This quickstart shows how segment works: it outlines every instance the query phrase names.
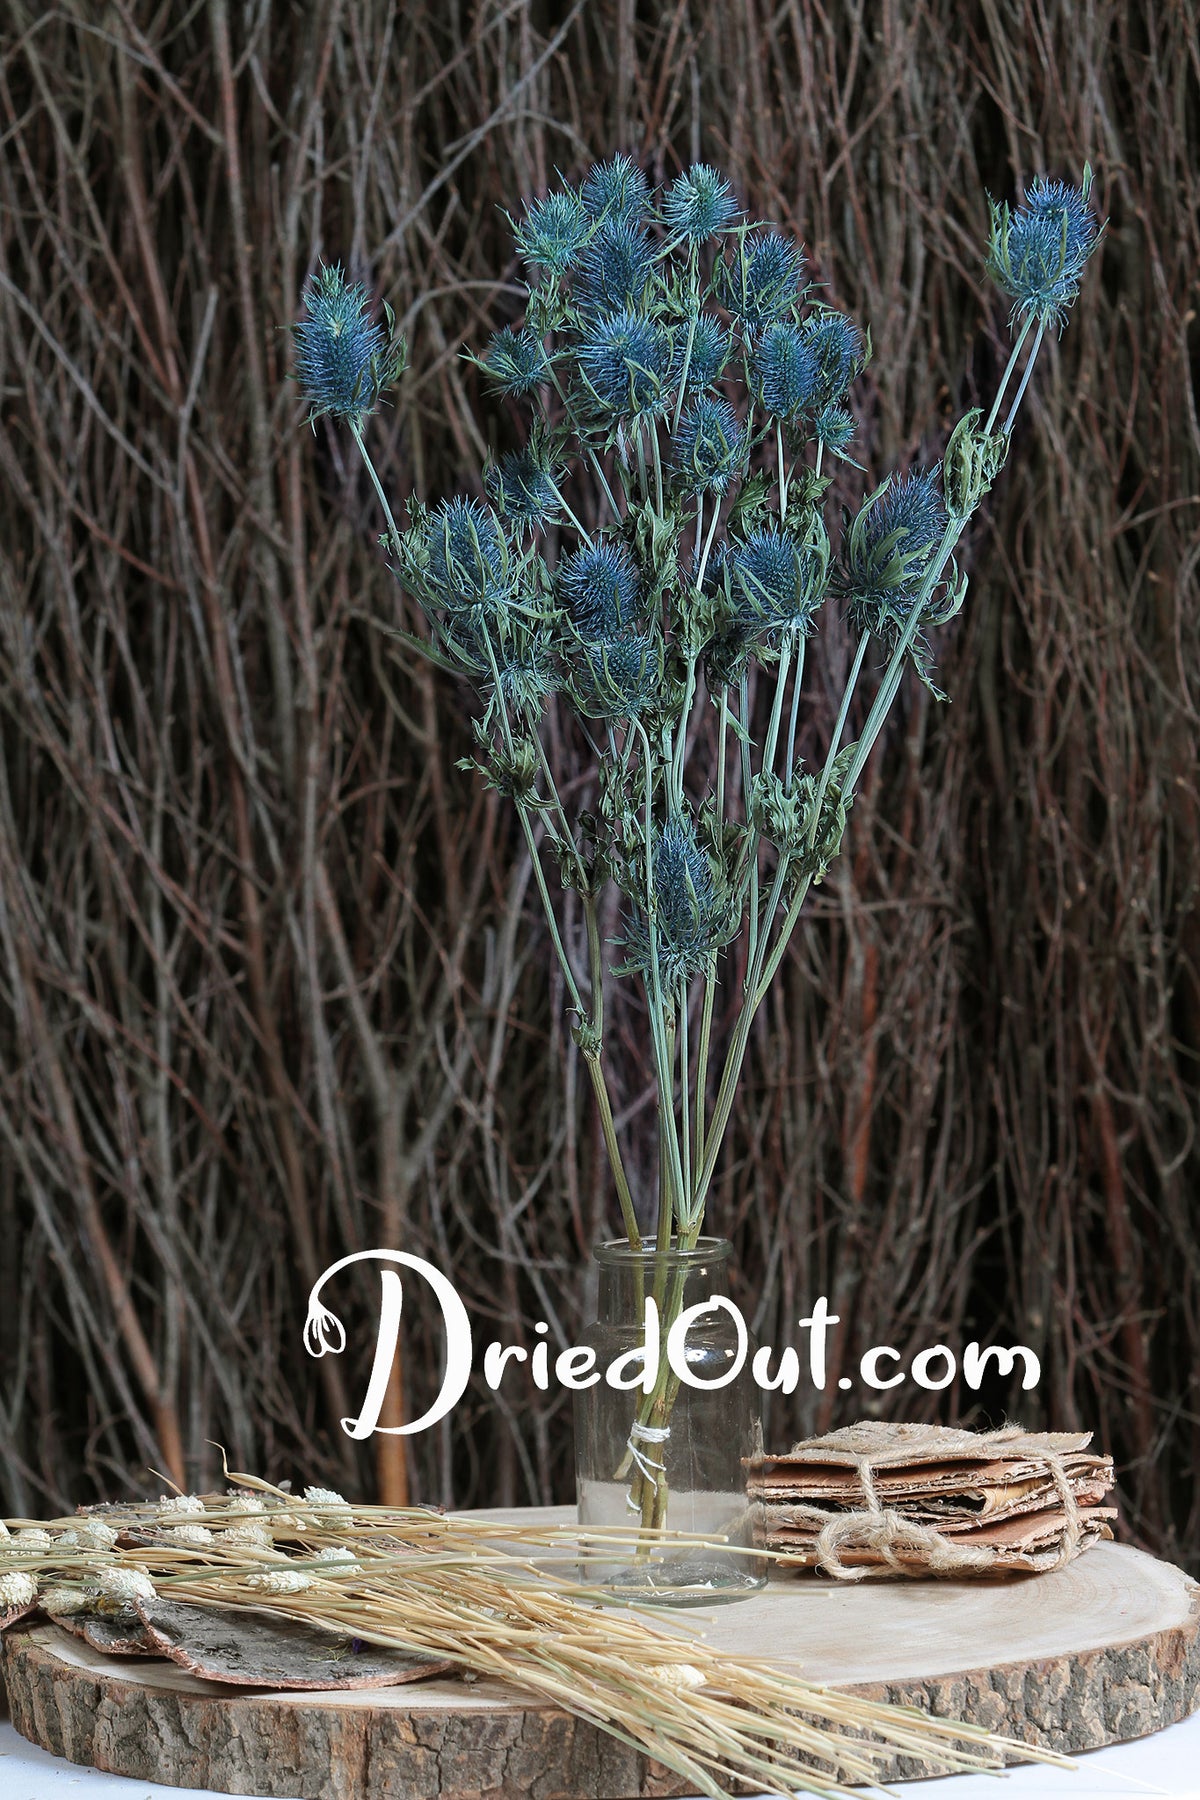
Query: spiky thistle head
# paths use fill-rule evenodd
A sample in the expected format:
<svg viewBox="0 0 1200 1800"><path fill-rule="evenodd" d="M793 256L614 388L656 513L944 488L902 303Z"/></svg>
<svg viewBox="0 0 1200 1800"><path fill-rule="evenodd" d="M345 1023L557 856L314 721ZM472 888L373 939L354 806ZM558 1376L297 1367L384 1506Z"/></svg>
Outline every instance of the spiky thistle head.
<svg viewBox="0 0 1200 1800"><path fill-rule="evenodd" d="M501 698L507 708L531 721L541 715L547 698L557 686L549 637L545 629L530 629L520 625L502 636L494 651Z"/></svg>
<svg viewBox="0 0 1200 1800"><path fill-rule="evenodd" d="M627 155L619 154L607 161L593 165L583 183L581 193L582 203L589 217L594 220L604 217L638 223L646 218L649 208L649 189L645 174Z"/></svg>
<svg viewBox="0 0 1200 1800"><path fill-rule="evenodd" d="M549 369L542 340L527 327L516 329L505 327L493 335L486 354L479 364L503 393L510 396L522 397L534 391L543 382L549 379Z"/></svg>
<svg viewBox="0 0 1200 1800"><path fill-rule="evenodd" d="M570 189L551 194L542 200L528 203L523 220L514 226L515 241L519 252L527 264L543 268L558 276L565 274L572 266L591 229L591 221L578 195Z"/></svg>
<svg viewBox="0 0 1200 1800"><path fill-rule="evenodd" d="M681 414L671 445L671 468L680 489L689 494L712 492L723 494L742 465L746 438L745 428L727 400L701 394Z"/></svg>
<svg viewBox="0 0 1200 1800"><path fill-rule="evenodd" d="M802 329L805 341L815 357L818 370L819 392L818 406L828 406L840 400L861 370L866 359L866 345L856 325L846 316L836 312L823 310L814 313L806 320Z"/></svg>
<svg viewBox="0 0 1200 1800"><path fill-rule="evenodd" d="M657 322L626 310L591 320L579 344L578 363L580 373L598 408L608 414L638 418L666 410L673 363L671 334Z"/></svg>
<svg viewBox="0 0 1200 1800"><path fill-rule="evenodd" d="M617 638L578 643L570 657L566 688L582 716L612 722L638 716L661 702L664 674L662 641L656 634L646 633Z"/></svg>
<svg viewBox="0 0 1200 1800"><path fill-rule="evenodd" d="M738 206L730 185L718 171L705 164L697 163L679 176L668 190L663 203L663 218L671 235L697 244L728 227L737 218Z"/></svg>
<svg viewBox="0 0 1200 1800"><path fill-rule="evenodd" d="M809 630L814 613L824 598L829 545L823 533L816 539L804 539L793 531L768 528L752 531L745 539L728 544L718 572L727 595L730 623L756 635L784 628Z"/></svg>
<svg viewBox="0 0 1200 1800"><path fill-rule="evenodd" d="M580 306L590 312L611 313L625 310L638 311L643 305L653 266L650 242L641 226L623 217L606 217L600 223L581 254L578 273L577 296Z"/></svg>
<svg viewBox="0 0 1200 1800"><path fill-rule="evenodd" d="M385 308L388 332L368 317L369 298L364 285L347 283L340 265L323 266L309 284L304 297L308 315L293 327L296 344L296 374L310 401L310 422L325 414L356 419L374 411L386 389L393 385L406 366L406 345L403 336L389 336L394 322L390 308Z"/></svg>
<svg viewBox="0 0 1200 1800"><path fill-rule="evenodd" d="M544 447L538 442L532 441L520 450L507 453L485 473L485 487L500 517L510 521L518 531L543 528L562 513L562 503L554 473Z"/></svg>
<svg viewBox="0 0 1200 1800"><path fill-rule="evenodd" d="M458 497L444 502L429 516L424 533L424 587L431 599L452 613L477 613L484 618L502 612L513 593L513 573L508 545L495 512L473 499Z"/></svg>
<svg viewBox="0 0 1200 1800"><path fill-rule="evenodd" d="M671 992L707 968L718 951L731 940L737 923L725 884L717 880L711 858L699 842L694 819L688 811L676 811L654 833L651 855L651 885L654 925L653 943L644 901L644 881L631 882L633 905L623 942L628 958L617 974L638 972L648 979L655 954L662 985Z"/></svg>
<svg viewBox="0 0 1200 1800"><path fill-rule="evenodd" d="M920 471L889 479L865 499L850 528L847 546L847 564L843 580L849 611L857 629L892 642L905 625L946 527L947 513L933 471Z"/></svg>
<svg viewBox="0 0 1200 1800"><path fill-rule="evenodd" d="M563 559L556 572L556 588L561 603L580 637L591 640L616 638L639 618L642 604L642 585L639 570L627 546L619 540L599 538Z"/></svg>
<svg viewBox="0 0 1200 1800"><path fill-rule="evenodd" d="M779 321L768 326L753 349L752 379L756 394L769 416L790 421L817 402L821 387L819 362L816 353L801 330L793 324Z"/></svg>
<svg viewBox="0 0 1200 1800"><path fill-rule="evenodd" d="M1061 329L1068 309L1077 297L1082 270L1099 241L1101 225L1087 203L1090 184L1090 169L1081 187L1040 177L1027 189L1017 210L989 201L991 224L986 268L996 282L1014 301L1014 316L1028 314L1051 327Z"/></svg>
<svg viewBox="0 0 1200 1800"><path fill-rule="evenodd" d="M744 328L755 332L785 315L800 298L804 261L801 246L772 230L757 235L743 234L734 245L729 259L718 262L715 272L718 297Z"/></svg>
<svg viewBox="0 0 1200 1800"><path fill-rule="evenodd" d="M690 354L687 361L685 392L692 393L704 389L718 380L726 367L731 351L730 333L715 316L701 312L694 321ZM677 355L681 365L687 347L688 325L680 325L675 328Z"/></svg>

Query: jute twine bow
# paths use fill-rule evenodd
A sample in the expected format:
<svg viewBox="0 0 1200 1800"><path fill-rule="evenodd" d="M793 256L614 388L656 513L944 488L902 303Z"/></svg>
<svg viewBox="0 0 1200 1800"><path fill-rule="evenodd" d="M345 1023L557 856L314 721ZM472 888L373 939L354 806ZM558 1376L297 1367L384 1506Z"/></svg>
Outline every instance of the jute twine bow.
<svg viewBox="0 0 1200 1800"><path fill-rule="evenodd" d="M994 1554L986 1547L958 1542L881 1504L875 1485L875 1465L870 1454L853 1459L867 1505L860 1511L830 1514L824 1508L796 1505L790 1509L794 1517L825 1521L814 1545L816 1562L826 1573L840 1580L857 1581L880 1572L879 1567L847 1565L841 1557L850 1548L869 1549L878 1554L886 1570L902 1574L915 1559L935 1574L982 1572L994 1568ZM1048 1570L1062 1568L1073 1558L1082 1537L1082 1521L1060 1457L1052 1451L1041 1451L1040 1456L1052 1478L1064 1515L1064 1529L1058 1551ZM899 1554L904 1550L919 1553L916 1558Z"/></svg>

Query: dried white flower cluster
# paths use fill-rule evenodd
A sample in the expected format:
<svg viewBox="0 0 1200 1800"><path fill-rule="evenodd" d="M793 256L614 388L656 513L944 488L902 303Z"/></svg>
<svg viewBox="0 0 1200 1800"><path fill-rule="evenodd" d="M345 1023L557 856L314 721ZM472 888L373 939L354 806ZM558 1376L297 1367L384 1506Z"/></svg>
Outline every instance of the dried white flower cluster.
<svg viewBox="0 0 1200 1800"><path fill-rule="evenodd" d="M342 1495L335 1491L309 1485L304 1491L304 1499L316 1512L320 1523L330 1528L353 1523L353 1510Z"/></svg>
<svg viewBox="0 0 1200 1800"><path fill-rule="evenodd" d="M318 1552L315 1560L318 1564L325 1565L321 1572L326 1573L334 1572L349 1575L361 1572L362 1565L348 1546L329 1546Z"/></svg>
<svg viewBox="0 0 1200 1800"><path fill-rule="evenodd" d="M171 1528L170 1544L198 1549L214 1544L214 1533L203 1525L184 1524Z"/></svg>
<svg viewBox="0 0 1200 1800"><path fill-rule="evenodd" d="M191 1519L204 1517L206 1510L202 1499L194 1495L178 1495L174 1496L160 1496L158 1503L159 1516L168 1519L172 1517L181 1517Z"/></svg>
<svg viewBox="0 0 1200 1800"><path fill-rule="evenodd" d="M272 1539L270 1531L262 1524L255 1521L245 1521L228 1527L220 1533L220 1544L225 1545L245 1546L260 1549L272 1547Z"/></svg>
<svg viewBox="0 0 1200 1800"><path fill-rule="evenodd" d="M38 1590L35 1578L24 1571L14 1570L0 1576L0 1613L6 1613L17 1608L31 1605L36 1598Z"/></svg>
<svg viewBox="0 0 1200 1800"><path fill-rule="evenodd" d="M97 1571L96 1584L101 1610L128 1610L135 1599L154 1599L156 1590L146 1570L122 1565Z"/></svg>
<svg viewBox="0 0 1200 1800"><path fill-rule="evenodd" d="M280 1569L258 1574L249 1575L246 1579L246 1585L270 1594L280 1595L300 1592L312 1585L310 1575L297 1570Z"/></svg>

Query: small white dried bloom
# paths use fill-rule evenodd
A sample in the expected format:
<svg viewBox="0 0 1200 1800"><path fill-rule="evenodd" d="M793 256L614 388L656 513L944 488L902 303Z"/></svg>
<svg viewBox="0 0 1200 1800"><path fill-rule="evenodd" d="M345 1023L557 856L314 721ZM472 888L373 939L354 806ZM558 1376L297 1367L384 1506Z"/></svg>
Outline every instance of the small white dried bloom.
<svg viewBox="0 0 1200 1800"><path fill-rule="evenodd" d="M272 1540L269 1531L260 1523L252 1521L231 1525L221 1532L219 1541L224 1545L242 1545L258 1548L271 1548Z"/></svg>
<svg viewBox="0 0 1200 1800"><path fill-rule="evenodd" d="M178 1545L190 1548L201 1548L212 1544L214 1540L212 1531L205 1526L186 1524L171 1528L169 1541L173 1545Z"/></svg>
<svg viewBox="0 0 1200 1800"><path fill-rule="evenodd" d="M261 1497L247 1490L231 1488L226 1491L229 1499L237 1503L237 1511L252 1513L260 1513L265 1510L264 1503Z"/></svg>
<svg viewBox="0 0 1200 1800"><path fill-rule="evenodd" d="M28 1527L18 1530L12 1541L15 1546L19 1546L21 1551L31 1553L51 1548L52 1540L49 1532L39 1527Z"/></svg>
<svg viewBox="0 0 1200 1800"><path fill-rule="evenodd" d="M85 1519L77 1526L77 1535L79 1543L93 1549L110 1549L117 1541L118 1533L115 1529L98 1519Z"/></svg>
<svg viewBox="0 0 1200 1800"><path fill-rule="evenodd" d="M347 1546L328 1546L318 1552L315 1561L320 1564L330 1566L330 1572L350 1574L361 1572L362 1565Z"/></svg>
<svg viewBox="0 0 1200 1800"><path fill-rule="evenodd" d="M78 1588L55 1586L42 1591L39 1603L46 1612L56 1616L72 1615L89 1609L93 1602L87 1592Z"/></svg>
<svg viewBox="0 0 1200 1800"><path fill-rule="evenodd" d="M147 1572L139 1568L123 1566L99 1570L97 1576L97 1586L102 1599L127 1604L138 1598L151 1600L157 1593Z"/></svg>
<svg viewBox="0 0 1200 1800"><path fill-rule="evenodd" d="M158 1503L158 1511L161 1516L177 1515L192 1518L205 1516L205 1509L202 1499L194 1495L178 1495L176 1496L160 1496Z"/></svg>
<svg viewBox="0 0 1200 1800"><path fill-rule="evenodd" d="M69 1529L58 1534L54 1541L54 1549L59 1550L77 1548L80 1542L78 1533L73 1529Z"/></svg>
<svg viewBox="0 0 1200 1800"><path fill-rule="evenodd" d="M354 1511L339 1492L318 1487L310 1486L304 1489L304 1500L313 1507L322 1523L331 1526L352 1522Z"/></svg>
<svg viewBox="0 0 1200 1800"><path fill-rule="evenodd" d="M246 1585L265 1592L279 1595L299 1592L311 1586L311 1578L300 1570L280 1570L251 1575L246 1578Z"/></svg>
<svg viewBox="0 0 1200 1800"><path fill-rule="evenodd" d="M15 1570L0 1576L0 1612L5 1612L32 1604L37 1597L37 1581L28 1572Z"/></svg>
<svg viewBox="0 0 1200 1800"><path fill-rule="evenodd" d="M681 1691L692 1690L706 1685L706 1677L701 1670L692 1664L652 1664L647 1671L667 1687Z"/></svg>
<svg viewBox="0 0 1200 1800"><path fill-rule="evenodd" d="M272 1512L269 1517L269 1522L274 1532L286 1534L302 1531L305 1527L305 1522L294 1514L285 1512Z"/></svg>

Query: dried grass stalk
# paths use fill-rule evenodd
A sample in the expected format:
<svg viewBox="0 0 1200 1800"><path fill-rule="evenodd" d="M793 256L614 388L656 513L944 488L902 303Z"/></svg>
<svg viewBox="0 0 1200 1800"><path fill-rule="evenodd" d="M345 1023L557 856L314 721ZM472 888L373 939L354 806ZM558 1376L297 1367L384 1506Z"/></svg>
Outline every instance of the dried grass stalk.
<svg viewBox="0 0 1200 1800"><path fill-rule="evenodd" d="M881 1765L899 1751L943 1771L996 1769L1006 1760L1031 1759L1063 1765L1066 1759L1004 1739L972 1725L863 1699L776 1672L760 1661L719 1655L677 1619L668 1627L646 1609L622 1605L559 1567L586 1566L589 1551L611 1557L614 1540L634 1542L633 1533L589 1531L585 1540L570 1526L523 1530L515 1547L512 1526L423 1510L349 1505L334 1494L309 1488L303 1500L249 1476L235 1475L241 1492L159 1504L117 1506L33 1528L45 1539L3 1542L3 1567L32 1575L61 1611L79 1603L111 1615L152 1620L155 1597L223 1610L253 1608L395 1650L450 1659L465 1672L503 1680L577 1715L642 1751L719 1800L739 1781L782 1795L849 1796L846 1783L872 1783ZM89 1533L113 1540L107 1549L83 1542Z"/></svg>

